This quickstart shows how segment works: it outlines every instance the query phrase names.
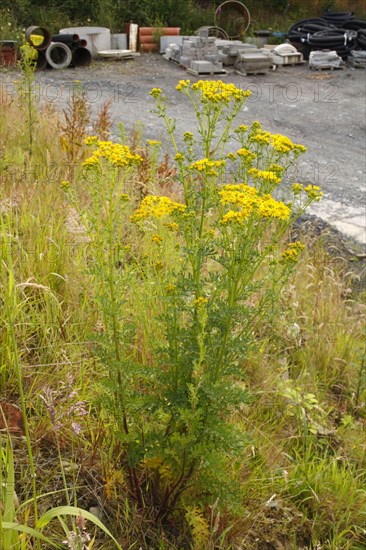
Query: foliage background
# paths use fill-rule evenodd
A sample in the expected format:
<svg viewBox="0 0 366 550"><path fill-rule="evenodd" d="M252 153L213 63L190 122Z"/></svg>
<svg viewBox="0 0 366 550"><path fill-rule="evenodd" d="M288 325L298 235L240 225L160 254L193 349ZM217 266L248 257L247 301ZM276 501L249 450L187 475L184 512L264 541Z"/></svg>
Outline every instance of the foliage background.
<svg viewBox="0 0 366 550"><path fill-rule="evenodd" d="M179 26L184 33L192 32L202 25L214 24L214 13L221 0L138 0L91 0L85 3L78 0L64 0L60 6L59 0L3 0L0 12L0 27L4 27L10 21L10 27L25 27L33 24L46 25L54 32L68 25L90 25L107 26L114 32L123 32L126 23L132 21L144 26L160 25ZM246 0L244 3L248 8L255 23L260 26L270 26L281 31L286 31L291 23L301 18L319 16L324 9L347 10L355 11L358 16L363 16L365 11L362 7L362 3L355 0L322 0L308 1L266 0L259 3L254 0Z"/></svg>

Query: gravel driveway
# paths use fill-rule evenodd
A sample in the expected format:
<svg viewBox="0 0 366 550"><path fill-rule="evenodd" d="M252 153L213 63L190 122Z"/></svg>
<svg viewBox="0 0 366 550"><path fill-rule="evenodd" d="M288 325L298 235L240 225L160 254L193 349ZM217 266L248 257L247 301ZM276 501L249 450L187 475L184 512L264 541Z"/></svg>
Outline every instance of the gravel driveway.
<svg viewBox="0 0 366 550"><path fill-rule="evenodd" d="M362 69L350 69L327 71L311 71L306 64L289 67L281 67L275 71L262 75L244 77L233 73L217 77L252 91L252 95L247 101L237 122L248 124L258 119L267 130L286 135L294 141L305 145L308 150L291 173L295 181L313 183L321 186L324 193L323 201L312 206L312 213L348 236L366 245L366 71ZM178 136L195 127L193 112L183 95L174 90L178 79L190 78L192 82L199 79L194 76L187 75L186 71L156 54L144 54L131 61L95 61L89 68L42 71L36 74L36 80L40 84L38 100L42 101L51 100L58 109L65 108L76 80L82 82L86 88L93 111L97 112L101 104L111 98L114 136L118 136L120 121L128 131L140 120L143 125L143 134L146 139L160 139L168 147L163 122L152 113L153 101L149 94L152 87L162 87L167 96L167 104L170 115L176 118L176 131ZM14 93L12 83L18 77L13 71L1 71L0 80L2 93Z"/></svg>

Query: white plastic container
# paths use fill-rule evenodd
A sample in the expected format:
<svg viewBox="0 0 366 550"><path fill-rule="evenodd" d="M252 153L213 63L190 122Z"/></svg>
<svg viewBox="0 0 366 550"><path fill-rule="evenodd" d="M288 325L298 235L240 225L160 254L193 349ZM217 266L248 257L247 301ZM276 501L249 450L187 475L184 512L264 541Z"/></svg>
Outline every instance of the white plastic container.
<svg viewBox="0 0 366 550"><path fill-rule="evenodd" d="M127 48L127 34L123 33L120 33L116 34L111 34L111 49L114 50L126 50Z"/></svg>
<svg viewBox="0 0 366 550"><path fill-rule="evenodd" d="M78 34L81 39L85 39L87 42L87 48L90 52L93 58L97 58L98 51L111 49L111 36L110 29L102 27L74 27L72 28L66 28L59 30L60 34Z"/></svg>

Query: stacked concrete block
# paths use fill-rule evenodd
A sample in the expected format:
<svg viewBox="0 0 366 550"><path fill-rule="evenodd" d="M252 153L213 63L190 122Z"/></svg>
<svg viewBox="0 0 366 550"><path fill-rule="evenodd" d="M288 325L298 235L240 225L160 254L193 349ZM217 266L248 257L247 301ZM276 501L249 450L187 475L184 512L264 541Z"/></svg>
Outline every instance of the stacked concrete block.
<svg viewBox="0 0 366 550"><path fill-rule="evenodd" d="M192 63L198 61L204 61L210 63L211 66L208 72L215 72L222 71L222 64L220 63L218 50L215 37L203 36L192 36L188 38L184 38L181 46L180 57L180 64L186 68L192 68ZM206 65L195 65L195 67L206 67ZM193 71L200 71L197 68Z"/></svg>
<svg viewBox="0 0 366 550"><path fill-rule="evenodd" d="M192 74L212 74L219 73L223 71L222 63L218 62L214 63L210 61L204 60L196 60L191 62L191 67L187 70Z"/></svg>
<svg viewBox="0 0 366 550"><path fill-rule="evenodd" d="M218 44L219 57L220 61L226 66L234 66L240 53L243 53L257 49L255 45L247 44L239 42L240 43L234 43L224 44L220 47Z"/></svg>
<svg viewBox="0 0 366 550"><path fill-rule="evenodd" d="M235 68L236 72L243 75L252 74L262 74L273 68L273 59L270 51L263 49L257 49L243 53L239 53L235 64Z"/></svg>

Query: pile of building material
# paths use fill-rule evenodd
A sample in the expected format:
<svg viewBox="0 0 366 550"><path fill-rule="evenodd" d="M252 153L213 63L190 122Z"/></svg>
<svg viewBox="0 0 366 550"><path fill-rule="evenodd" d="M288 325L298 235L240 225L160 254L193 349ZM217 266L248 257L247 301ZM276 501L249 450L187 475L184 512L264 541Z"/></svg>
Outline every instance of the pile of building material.
<svg viewBox="0 0 366 550"><path fill-rule="evenodd" d="M366 68L366 51L364 50L358 50L360 51L353 50L350 55L347 60L348 65L354 68Z"/></svg>
<svg viewBox="0 0 366 550"><path fill-rule="evenodd" d="M197 36L183 37L182 44L171 44L166 50L164 57L169 60L174 61L179 64L192 74L198 75L203 74L224 74L227 72L223 69L223 65L220 60L218 48L216 42L216 38L205 35Z"/></svg>
<svg viewBox="0 0 366 550"><path fill-rule="evenodd" d="M297 51L297 50L292 44L284 43L274 47L271 50L273 60L273 64L277 66L282 65L294 65L304 63L303 54Z"/></svg>
<svg viewBox="0 0 366 550"><path fill-rule="evenodd" d="M263 74L273 68L273 60L271 52L267 49L252 49L243 53L238 53L237 60L235 64L235 72L241 75L245 76L249 74Z"/></svg>
<svg viewBox="0 0 366 550"><path fill-rule="evenodd" d="M326 51L320 50L310 52L309 61L309 68L314 70L337 69L343 68L344 64L341 57L337 55L337 51Z"/></svg>
<svg viewBox="0 0 366 550"><path fill-rule="evenodd" d="M27 54L30 58L34 60L38 71L49 67L55 69L64 69L68 67L77 67L88 66L91 61L91 55L87 48L87 40L83 39L76 33L62 33L51 36L47 28L37 26L29 26L25 32L25 39L28 45L29 50ZM24 45L23 51L26 52Z"/></svg>
<svg viewBox="0 0 366 550"><path fill-rule="evenodd" d="M225 40L210 36L204 31L200 31L199 36L182 37L182 44L169 44L165 51L164 58L174 62L187 69L187 72L196 76L203 75L226 74L225 67L231 67L241 74L261 74L266 72L273 67L273 62L271 52L267 49L260 49L252 44L247 44L237 40Z"/></svg>
<svg viewBox="0 0 366 550"><path fill-rule="evenodd" d="M243 43L240 41L218 40L220 41L216 41L219 53L219 58L222 63L226 66L230 66L234 67L237 61L240 54L242 54L257 50L256 46L252 44Z"/></svg>

